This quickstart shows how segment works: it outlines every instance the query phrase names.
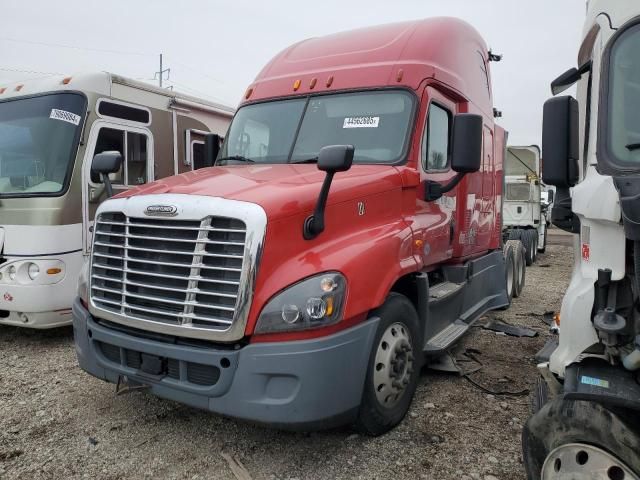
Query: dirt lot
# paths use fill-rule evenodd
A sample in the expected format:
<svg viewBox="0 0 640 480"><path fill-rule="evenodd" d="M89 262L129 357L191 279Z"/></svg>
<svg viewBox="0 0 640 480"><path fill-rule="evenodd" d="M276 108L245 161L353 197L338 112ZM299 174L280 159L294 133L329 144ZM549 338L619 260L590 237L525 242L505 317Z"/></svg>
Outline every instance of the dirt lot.
<svg viewBox="0 0 640 480"><path fill-rule="evenodd" d="M280 432L219 417L141 393L115 397L114 386L88 376L77 367L70 328L43 333L0 326L0 479L91 478L289 479L382 478L516 480L524 478L520 449L520 431L529 411L527 395L490 395L460 376L424 370L410 414L397 429L380 438L365 438L345 429L309 434ZM531 387L537 377L533 357L546 341L548 328L541 318L545 311L559 309L562 294L568 283L573 254L566 237L555 235L546 253L528 271L525 291L509 310L488 314L515 325L527 326L540 332L536 338L507 337L478 327L458 346L455 355L460 359L467 348L476 349L475 358L482 362L483 368L469 377L489 390L517 392ZM465 363L467 369L477 364Z"/></svg>

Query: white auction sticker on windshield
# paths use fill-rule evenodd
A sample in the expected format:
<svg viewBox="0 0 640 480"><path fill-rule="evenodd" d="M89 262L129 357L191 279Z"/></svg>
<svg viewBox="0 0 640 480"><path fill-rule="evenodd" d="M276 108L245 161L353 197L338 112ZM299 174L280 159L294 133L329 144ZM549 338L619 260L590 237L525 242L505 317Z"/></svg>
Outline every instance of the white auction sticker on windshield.
<svg viewBox="0 0 640 480"><path fill-rule="evenodd" d="M56 109L52 109L50 115L51 119L61 120L75 125L79 125L81 118L80 116L73 113L62 110Z"/></svg>
<svg viewBox="0 0 640 480"><path fill-rule="evenodd" d="M343 129L350 128L378 128L379 124L380 117L376 116L362 116L360 117L345 117L343 125Z"/></svg>

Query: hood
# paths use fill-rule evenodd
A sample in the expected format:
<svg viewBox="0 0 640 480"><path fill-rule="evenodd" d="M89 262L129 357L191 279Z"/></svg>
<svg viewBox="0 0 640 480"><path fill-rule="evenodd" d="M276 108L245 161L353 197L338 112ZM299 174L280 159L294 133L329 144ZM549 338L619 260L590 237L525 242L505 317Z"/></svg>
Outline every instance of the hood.
<svg viewBox="0 0 640 480"><path fill-rule="evenodd" d="M139 195L163 194L167 193L201 195L251 202L261 205L271 220L297 214L314 208L326 173L318 171L316 164L266 164L264 165L240 165L211 167L166 178L143 186L137 187L120 194L118 198ZM354 165L349 171L337 173L334 177L328 199L328 206L402 187L402 179L397 168L389 165Z"/></svg>

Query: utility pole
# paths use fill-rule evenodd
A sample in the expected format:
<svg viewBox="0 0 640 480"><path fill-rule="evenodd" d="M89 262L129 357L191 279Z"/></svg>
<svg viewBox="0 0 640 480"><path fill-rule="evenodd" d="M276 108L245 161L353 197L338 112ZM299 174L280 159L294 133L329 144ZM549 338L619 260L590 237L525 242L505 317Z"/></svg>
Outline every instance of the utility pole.
<svg viewBox="0 0 640 480"><path fill-rule="evenodd" d="M159 71L155 72L154 75L154 79L158 78L159 83L159 87L162 88L163 84L163 76L166 71L167 75L167 81L169 78L170 72L170 68L164 69L163 68L163 54L159 54Z"/></svg>

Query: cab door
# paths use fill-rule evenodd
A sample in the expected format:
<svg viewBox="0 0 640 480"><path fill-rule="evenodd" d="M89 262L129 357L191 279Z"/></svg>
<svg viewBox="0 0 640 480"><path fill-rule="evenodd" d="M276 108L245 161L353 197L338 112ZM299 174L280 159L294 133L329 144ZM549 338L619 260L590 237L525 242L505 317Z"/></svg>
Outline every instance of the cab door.
<svg viewBox="0 0 640 480"><path fill-rule="evenodd" d="M98 120L92 125L87 144L86 154L83 163L83 244L85 253L89 253L91 240L90 230L93 224L95 213L100 203L107 198L104 185L101 178L91 172L91 163L95 154L112 150L119 151L123 157L123 161L120 171L109 176L113 187L114 195L130 188L147 183L154 180L154 172L153 137L151 131L146 128L132 126L108 121Z"/></svg>
<svg viewBox="0 0 640 480"><path fill-rule="evenodd" d="M418 170L422 184L428 180L445 184L452 180L455 175L450 166L453 119L457 111L456 103L434 88L429 86L424 91L422 104L426 106L423 114L422 133ZM428 267L451 258L458 227L455 217L457 207L456 195L457 187L437 200L429 202L424 200L424 189L418 189L418 197L416 201L416 218L413 226L415 238L422 241L421 256L424 266Z"/></svg>

